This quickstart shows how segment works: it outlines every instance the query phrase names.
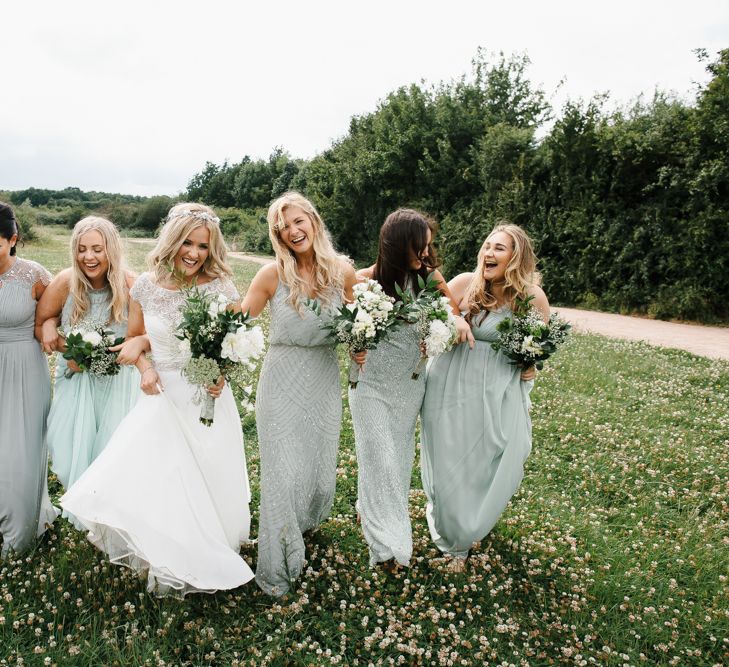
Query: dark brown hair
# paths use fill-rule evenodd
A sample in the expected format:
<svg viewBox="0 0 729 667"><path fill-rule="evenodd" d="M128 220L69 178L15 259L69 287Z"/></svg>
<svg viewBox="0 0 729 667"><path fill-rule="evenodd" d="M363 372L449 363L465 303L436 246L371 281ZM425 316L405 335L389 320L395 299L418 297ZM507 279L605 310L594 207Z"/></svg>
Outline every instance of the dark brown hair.
<svg viewBox="0 0 729 667"><path fill-rule="evenodd" d="M403 287L408 281L417 290L417 276L424 278L438 266L439 262L432 243L427 244L427 232L429 228L433 238L437 230L436 221L413 209L401 208L388 215L380 230L378 252L373 274L374 279L378 281L388 295L397 298L395 283ZM421 258L421 267L416 270L410 268L411 252L419 258L427 247L428 256Z"/></svg>
<svg viewBox="0 0 729 667"><path fill-rule="evenodd" d="M20 241L20 234L18 225L11 206L3 202L0 202L0 237L4 238L9 241L14 235L17 235L17 240L16 245L10 249L10 255L12 256L16 254L17 243Z"/></svg>

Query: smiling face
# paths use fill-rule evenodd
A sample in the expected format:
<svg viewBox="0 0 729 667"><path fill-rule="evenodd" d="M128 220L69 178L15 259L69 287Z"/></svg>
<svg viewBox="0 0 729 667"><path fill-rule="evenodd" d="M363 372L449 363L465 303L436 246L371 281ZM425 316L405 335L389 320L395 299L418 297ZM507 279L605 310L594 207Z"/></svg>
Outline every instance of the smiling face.
<svg viewBox="0 0 729 667"><path fill-rule="evenodd" d="M483 267L483 278L488 281L500 281L504 279L507 267L513 255L514 242L510 235L502 231L494 233L487 238L482 247L481 252L484 260Z"/></svg>
<svg viewBox="0 0 729 667"><path fill-rule="evenodd" d="M313 247L315 232L314 227L310 218L303 209L294 205L286 207L282 214L284 224L278 230L278 234L281 241L287 248L298 255L309 252Z"/></svg>
<svg viewBox="0 0 729 667"><path fill-rule="evenodd" d="M428 228L426 232L426 242L425 247L416 252L411 246L408 250L408 255L409 269L418 271L423 265L423 260L429 256L429 248L432 241L432 231Z"/></svg>
<svg viewBox="0 0 729 667"><path fill-rule="evenodd" d="M174 265L176 270L180 272L186 277L190 278L198 273L202 268L209 255L210 232L206 226L199 226L191 231L183 242L174 259Z"/></svg>
<svg viewBox="0 0 729 667"><path fill-rule="evenodd" d="M76 255L76 260L80 269L95 289L102 287L106 282L109 263L103 236L98 230L90 230L79 237Z"/></svg>

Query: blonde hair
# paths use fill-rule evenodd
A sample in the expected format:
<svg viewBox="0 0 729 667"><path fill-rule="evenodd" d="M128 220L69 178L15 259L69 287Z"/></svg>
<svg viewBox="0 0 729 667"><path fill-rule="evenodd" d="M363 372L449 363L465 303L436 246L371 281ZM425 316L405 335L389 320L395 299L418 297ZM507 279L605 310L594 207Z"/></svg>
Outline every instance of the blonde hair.
<svg viewBox="0 0 729 667"><path fill-rule="evenodd" d="M127 319L128 291L126 280L126 268L123 258L121 238L115 225L107 219L96 216L88 216L77 222L73 229L70 242L71 264L72 269L70 278L69 293L73 301L70 321L73 326L83 319L91 308L88 292L93 287L81 268L78 259L80 240L83 235L91 231L98 231L102 237L108 264L106 278L111 290L111 320L120 323Z"/></svg>
<svg viewBox="0 0 729 667"><path fill-rule="evenodd" d="M314 233L312 241L314 254L314 295L326 304L331 302L334 292L338 291L343 296L344 273L341 260L349 262L349 258L336 252L329 235L320 216L311 202L298 192L289 191L285 193L272 202L269 208L267 217L269 228L269 236L275 253L279 279L289 287L290 293L288 301L301 315L302 311L300 300L307 297L307 282L299 275L295 253L281 241L280 232L285 227L284 212L289 208L294 206L302 209L312 223Z"/></svg>
<svg viewBox="0 0 729 667"><path fill-rule="evenodd" d="M232 277L232 271L226 262L228 250L219 227L219 220L212 209L205 205L194 203L180 203L171 208L160 231L156 246L147 257L148 266L158 284L165 281L173 274L174 258L191 232L201 226L209 230L209 254L199 271L212 278L219 278L225 276Z"/></svg>
<svg viewBox="0 0 729 667"><path fill-rule="evenodd" d="M531 239L523 229L516 225L503 222L496 225L489 234L479 250L477 266L472 279L466 290L465 297L468 309L467 319L471 320L476 314L493 309L499 304L493 292L493 283L484 279L485 257L485 244L496 232L505 232L512 240L512 247L513 253L506 267L504 278L504 296L512 309L516 298L525 298L528 294L529 287L540 284L540 275L536 270L537 260Z"/></svg>

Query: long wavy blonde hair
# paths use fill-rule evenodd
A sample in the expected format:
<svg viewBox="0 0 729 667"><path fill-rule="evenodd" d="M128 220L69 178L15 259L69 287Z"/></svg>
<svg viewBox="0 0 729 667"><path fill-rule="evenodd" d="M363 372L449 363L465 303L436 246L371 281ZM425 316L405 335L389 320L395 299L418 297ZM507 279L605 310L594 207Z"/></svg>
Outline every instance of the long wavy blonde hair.
<svg viewBox="0 0 729 667"><path fill-rule="evenodd" d="M202 204L194 203L180 203L171 208L164 224L160 230L156 246L147 257L147 264L157 283L168 281L173 274L174 259L186 239L192 231L200 227L205 227L209 232L209 253L200 271L211 278L232 277L232 271L226 261L228 250L219 227L219 220L211 208Z"/></svg>
<svg viewBox="0 0 729 667"><path fill-rule="evenodd" d="M304 311L300 301L308 296L308 283L299 275L295 253L281 241L280 234L285 225L284 212L290 207L295 206L303 210L312 223L314 234L312 241L314 254L314 295L325 304L330 303L335 293L339 292L343 296L344 272L342 266L342 260L349 262L349 258L336 252L329 235L320 216L311 202L298 192L291 191L285 193L272 202L269 208L267 217L269 228L269 236L275 253L279 277L290 289L288 301L300 314Z"/></svg>
<svg viewBox="0 0 729 667"><path fill-rule="evenodd" d="M83 235L91 231L98 231L102 237L108 264L106 278L111 290L111 320L120 323L126 320L129 295L126 280L126 268L123 257L121 238L117 229L111 221L97 216L89 216L82 219L74 226L70 241L71 271L69 290L73 303L70 319L71 324L75 325L85 317L91 307L88 293L93 287L81 268L78 259L80 240Z"/></svg>
<svg viewBox="0 0 729 667"><path fill-rule="evenodd" d="M512 239L512 256L507 265L504 278L504 296L508 304L513 308L516 297L525 298L528 294L529 286L539 285L541 280L540 274L536 270L537 259L534 250L532 240L522 228L513 224L501 222L493 228L479 250L477 266L465 294L468 311L467 319L471 320L477 313L484 313L498 306L498 301L493 292L493 282L484 279L485 257L485 244L495 233L504 232Z"/></svg>

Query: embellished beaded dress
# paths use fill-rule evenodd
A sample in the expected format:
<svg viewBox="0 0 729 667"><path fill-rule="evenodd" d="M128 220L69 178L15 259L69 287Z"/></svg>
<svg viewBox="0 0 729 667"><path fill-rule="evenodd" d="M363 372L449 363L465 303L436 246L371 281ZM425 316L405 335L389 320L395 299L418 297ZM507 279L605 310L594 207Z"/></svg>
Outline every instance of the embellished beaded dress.
<svg viewBox="0 0 729 667"><path fill-rule="evenodd" d="M423 487L428 499L426 514L432 538L441 551L460 557L466 557L474 541L480 541L490 532L522 481L524 464L531 450L530 391L534 383L520 380L520 371L503 353L490 348L498 335L496 327L500 321L512 314L508 306L489 312L485 318L476 317L472 329L475 340L474 350L463 344L434 359L428 367L425 396L421 416L421 463Z"/></svg>
<svg viewBox="0 0 729 667"><path fill-rule="evenodd" d="M358 469L358 495L357 506L364 535L369 547L370 565L394 558L398 563L408 566L412 551L412 538L408 502L415 448L415 429L425 390L425 373L421 373L417 381L411 378L421 356L417 325L406 325L397 329L374 349L369 351L356 388L349 390L349 401L354 429Z"/></svg>
<svg viewBox="0 0 729 667"><path fill-rule="evenodd" d="M47 487L48 457L45 443L46 419L50 405L50 380L47 362L34 335L34 327L36 303L32 295L33 286L37 283L48 285L51 277L48 271L36 262L16 258L12 266L0 276L0 534L2 538L1 550L4 555L11 549L19 552L30 546L35 538L56 518L57 513L50 503Z"/></svg>
<svg viewBox="0 0 729 667"><path fill-rule="evenodd" d="M342 404L337 357L334 344L320 325L322 320L306 308L301 315L287 301L290 289L280 280L270 304L271 312L269 346L262 368L256 393L256 416L261 462L261 498L256 581L265 593L283 596L302 571L305 549L302 533L316 527L327 517L333 501L336 477L336 460L341 422ZM330 305L338 308L341 303L341 297L335 297Z"/></svg>
<svg viewBox="0 0 729 667"><path fill-rule="evenodd" d="M214 424L209 427L199 423L200 406L193 403L195 390L180 373L187 359L175 335L185 298L183 292L162 288L146 273L137 278L130 295L141 305L154 363L164 391L156 395L140 394L139 400L114 433L105 450L61 499L61 504L87 527L89 540L108 554L110 561L147 573L148 589L158 595L183 596L189 593L231 589L248 582L254 575L239 553L239 547L249 536L249 490L240 419L231 389L227 385L216 402ZM236 289L228 279L215 279L199 287L205 292L223 293L232 301L240 300Z"/></svg>
<svg viewBox="0 0 729 667"><path fill-rule="evenodd" d="M103 450L118 425L135 404L139 393L139 374L133 366L122 366L118 374L111 376L96 376L87 372L75 373L66 378L67 362L59 352L56 356L56 367L53 400L48 420L48 445L52 468L64 488L69 489L73 484ZM82 322L72 325L71 320L73 297L69 295L61 312L61 327L66 334L74 328L100 324L115 337L126 337L127 329L126 313L123 322L116 322L111 319L111 287L88 290L90 307Z"/></svg>

